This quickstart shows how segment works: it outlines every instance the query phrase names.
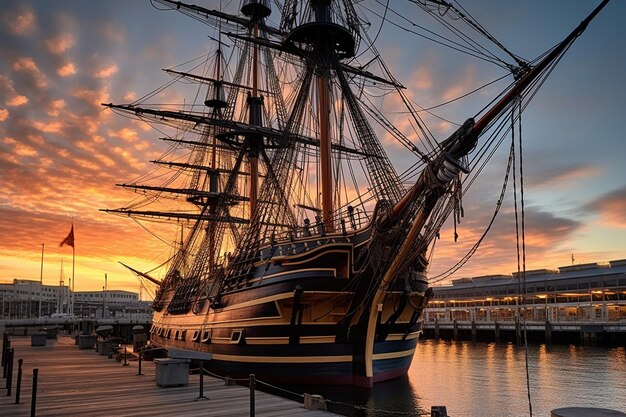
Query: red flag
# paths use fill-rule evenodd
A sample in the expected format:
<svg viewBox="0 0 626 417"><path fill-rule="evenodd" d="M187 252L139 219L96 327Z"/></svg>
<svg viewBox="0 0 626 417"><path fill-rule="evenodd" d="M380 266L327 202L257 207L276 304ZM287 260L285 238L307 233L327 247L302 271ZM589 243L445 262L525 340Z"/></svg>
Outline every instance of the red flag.
<svg viewBox="0 0 626 417"><path fill-rule="evenodd" d="M64 246L66 244L74 248L74 236L73 223L70 231L66 238L60 243L60 247Z"/></svg>

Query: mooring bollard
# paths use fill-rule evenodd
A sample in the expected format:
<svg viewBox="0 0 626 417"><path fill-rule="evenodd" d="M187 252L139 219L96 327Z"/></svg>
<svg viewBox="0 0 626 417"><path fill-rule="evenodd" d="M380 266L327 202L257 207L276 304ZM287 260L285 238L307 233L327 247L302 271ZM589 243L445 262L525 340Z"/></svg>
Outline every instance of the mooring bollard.
<svg viewBox="0 0 626 417"><path fill-rule="evenodd" d="M16 385L16 395L15 404L19 404L21 388L22 373L23 359L19 359L18 362L18 371Z"/></svg>
<svg viewBox="0 0 626 417"><path fill-rule="evenodd" d="M36 400L37 390L38 372L38 368L34 368L33 371L33 383L32 387L31 404L31 417L35 417L36 413Z"/></svg>
<svg viewBox="0 0 626 417"><path fill-rule="evenodd" d="M8 350L7 357L7 377L6 382L7 396L11 396L12 388L13 363L14 349L15 348L11 348Z"/></svg>
<svg viewBox="0 0 626 417"><path fill-rule="evenodd" d="M255 380L255 376L254 374L250 374L250 380L249 384L250 388L250 417L255 417L255 384L256 384Z"/></svg>
<svg viewBox="0 0 626 417"><path fill-rule="evenodd" d="M199 363L200 380L199 381L199 395L195 400L203 399L207 399L209 398L204 396L204 361L201 360Z"/></svg>

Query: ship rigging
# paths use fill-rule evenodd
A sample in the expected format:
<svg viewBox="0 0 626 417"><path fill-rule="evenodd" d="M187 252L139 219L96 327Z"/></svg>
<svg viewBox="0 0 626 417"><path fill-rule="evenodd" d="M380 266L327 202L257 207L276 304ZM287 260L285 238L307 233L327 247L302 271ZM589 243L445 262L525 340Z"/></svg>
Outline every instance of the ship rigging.
<svg viewBox="0 0 626 417"><path fill-rule="evenodd" d="M419 316L433 293L428 287L429 248L448 216L458 221L462 213L462 198L509 130L557 62L607 2L602 2L571 34L535 62L523 60L502 45L461 8L443 1L414 1L415 6L449 28L456 19L496 47L502 55L494 54L456 28L451 29L459 40L444 39L429 31L422 35L508 70L513 82L487 106L461 124L447 139L436 141L402 84L390 73L367 30L369 23L361 14L368 6L350 1L313 0L307 1L286 0L278 7L265 0L244 0L238 14L167 0L157 0L162 7L179 11L216 29L215 50L192 69L166 69L172 80L166 87L187 83L198 86L195 102L177 108L149 104L152 98L162 96L164 87L132 103L103 105L169 132L163 140L171 147L154 165L174 171L162 184L120 183L144 197L128 207L106 211L138 218L184 222L186 233L172 255L163 278L157 291L151 341L158 346L206 354L215 372L263 375L266 380L363 385L403 375L409 367L420 331ZM410 154L412 162L401 167L388 154L391 140ZM383 110L391 104L407 118L401 128ZM181 209L158 210L151 207L162 200L180 204Z"/></svg>

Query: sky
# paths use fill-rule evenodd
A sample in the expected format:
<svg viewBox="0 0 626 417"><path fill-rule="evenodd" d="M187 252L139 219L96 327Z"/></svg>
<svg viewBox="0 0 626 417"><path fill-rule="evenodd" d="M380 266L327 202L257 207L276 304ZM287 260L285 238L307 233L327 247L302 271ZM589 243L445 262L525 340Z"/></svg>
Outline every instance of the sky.
<svg viewBox="0 0 626 417"><path fill-rule="evenodd" d="M149 1L109 0L105 2L4 0L0 8L0 282L10 282L14 278L39 280L43 243L43 283L57 285L62 276L66 284L72 274L72 247L58 247L74 224L76 241L75 290L102 290L106 273L109 289L124 289L139 292L139 282L117 262L122 261L145 272L169 257L169 249L135 222L98 211L123 206L134 197L114 184L131 180L150 169L149 160L158 158L162 150L158 132L101 108L100 103L126 103L171 79L159 69L170 67L207 52L210 27L175 12L156 10ZM626 98L626 61L622 43L626 36L626 2L614 1L607 6L567 53L523 115L526 269L553 268L574 263L600 262L626 258L626 178L624 174ZM395 76L405 85L409 96L424 107L437 105L503 75L494 68L412 36L386 23L376 44ZM533 59L564 38L599 2L566 0L511 2L478 0L463 2L464 7L501 42L523 58ZM496 205L504 175L505 154L499 162L488 168L464 199L465 218L458 227L459 241L454 243L449 224L443 229L430 267L433 277L453 266L482 235ZM506 273L517 270L512 199L510 191L497 219L475 256L451 278ZM489 88L466 102L462 101L435 110L441 118L460 123L488 102ZM442 140L454 130L454 124L423 114L434 134ZM418 9L408 3L394 0L389 4L401 6L401 14L387 14L388 19L406 24L399 16L417 20ZM361 10L383 12L384 1L359 2ZM401 150L391 147L387 150L392 158L403 158ZM219 7L219 1L195 2L206 7ZM371 18L373 31L380 27L380 19ZM394 115L398 124L407 122Z"/></svg>

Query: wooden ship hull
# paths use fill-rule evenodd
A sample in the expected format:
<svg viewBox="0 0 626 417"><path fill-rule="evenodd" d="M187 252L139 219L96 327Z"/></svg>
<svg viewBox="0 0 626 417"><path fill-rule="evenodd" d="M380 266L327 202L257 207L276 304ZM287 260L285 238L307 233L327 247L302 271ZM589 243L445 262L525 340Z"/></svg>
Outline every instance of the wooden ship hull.
<svg viewBox="0 0 626 417"><path fill-rule="evenodd" d="M252 373L260 379L277 383L351 385L371 387L373 383L395 378L405 374L410 366L421 331L420 316L431 294L425 276L416 272L395 282L400 283L389 291L373 320L361 320L356 327L349 328L350 311L355 312L360 303L372 302L365 286L354 285L354 280L370 281L371 271L359 270L355 262L362 248L369 244L371 228L367 228L352 234L329 234L277 244L273 250L276 255L254 266L253 278L247 287L223 293L220 299L221 308L213 308L207 299L192 299L182 308L189 311L184 314L167 314L168 307L174 304L176 289L163 294L162 311L155 311L151 335L152 345L177 349L177 355L195 357L190 351L209 354L204 366L215 374L246 378ZM367 342L367 329L375 328L374 341Z"/></svg>

